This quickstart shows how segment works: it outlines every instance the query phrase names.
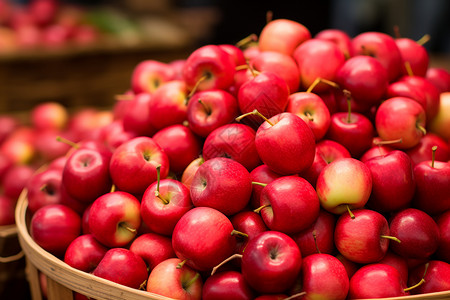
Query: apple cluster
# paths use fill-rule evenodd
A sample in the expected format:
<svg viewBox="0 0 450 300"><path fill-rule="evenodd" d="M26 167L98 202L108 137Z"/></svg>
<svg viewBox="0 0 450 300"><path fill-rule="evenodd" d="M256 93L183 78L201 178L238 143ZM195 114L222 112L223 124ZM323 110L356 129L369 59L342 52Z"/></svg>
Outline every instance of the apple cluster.
<svg viewBox="0 0 450 300"><path fill-rule="evenodd" d="M110 122L93 129L62 156L34 175L27 186L29 211L32 215L29 232L38 245L73 267L130 287L177 299L334 299L379 298L450 290L450 74L446 69L429 67L428 53L421 44L406 38L395 38L380 32L364 32L352 38L342 31L327 28L313 37L305 26L295 21L280 19L268 22L257 37L237 45L205 45L193 51L187 58L166 63L150 60L141 61L132 72L129 91L117 97Z"/></svg>
<svg viewBox="0 0 450 300"><path fill-rule="evenodd" d="M14 1L6 0L0 0L0 53L4 52L9 53L19 50L26 50L42 48L59 48L70 45L87 45L92 43L98 41L101 34L97 27L85 20L86 12L80 7L74 4L70 5L59 0L31 0L25 4Z"/></svg>

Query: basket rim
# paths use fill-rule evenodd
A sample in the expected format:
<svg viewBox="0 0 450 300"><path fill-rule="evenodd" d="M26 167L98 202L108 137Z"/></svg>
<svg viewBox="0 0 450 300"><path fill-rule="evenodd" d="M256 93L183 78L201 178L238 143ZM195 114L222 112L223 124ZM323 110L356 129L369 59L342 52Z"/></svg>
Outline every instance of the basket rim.
<svg viewBox="0 0 450 300"><path fill-rule="evenodd" d="M28 204L27 195L27 191L23 190L18 200L15 213L16 223L19 242L27 258L35 267L55 281L72 290L87 296L95 298L99 300L123 300L125 296L129 300L176 300L170 298L145 291L134 289L96 276L71 267L61 260L43 249L30 237L26 223L26 216ZM388 298L381 298L385 300L413 300L436 299L450 299L450 291L429 293Z"/></svg>
<svg viewBox="0 0 450 300"><path fill-rule="evenodd" d="M30 236L26 223L26 218L28 203L26 189L21 194L17 203L15 214L19 242L24 252L27 259L38 269L53 280L71 290L99 300L123 300L125 298L131 300L174 300L174 299L141 290L131 288L74 268L70 266L58 258L41 248Z"/></svg>

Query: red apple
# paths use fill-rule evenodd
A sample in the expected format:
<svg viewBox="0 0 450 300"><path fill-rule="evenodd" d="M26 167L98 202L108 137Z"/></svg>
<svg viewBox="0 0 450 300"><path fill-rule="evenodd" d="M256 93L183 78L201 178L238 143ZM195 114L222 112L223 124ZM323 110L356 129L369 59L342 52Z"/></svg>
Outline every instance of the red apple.
<svg viewBox="0 0 450 300"><path fill-rule="evenodd" d="M439 215L436 221L437 224L439 228L440 235L440 239L438 248L436 252L436 257L440 260L450 263L450 210L448 210Z"/></svg>
<svg viewBox="0 0 450 300"><path fill-rule="evenodd" d="M133 70L131 77L131 87L134 93L138 94L144 92L152 94L158 87L169 81L173 79L174 74L172 68L168 64L154 60L145 60L138 63Z"/></svg>
<svg viewBox="0 0 450 300"><path fill-rule="evenodd" d="M108 248L103 245L96 240L93 235L89 234L81 235L72 241L68 247L65 253L64 258L64 262L70 266L77 269L88 273L94 270L102 259L108 250Z"/></svg>
<svg viewBox="0 0 450 300"><path fill-rule="evenodd" d="M424 282L415 288L410 292L413 294L423 294L439 292L446 292L450 290L450 264L442 261L435 260L431 260L425 264L423 264L411 270L410 275L408 280L408 284L412 286L420 282L422 278L425 280Z"/></svg>
<svg viewBox="0 0 450 300"><path fill-rule="evenodd" d="M216 273L212 276L208 277L204 283L202 290L202 300L226 300L230 299L243 300L249 300L254 299L254 292L245 280L242 274L236 271L223 271L225 272Z"/></svg>
<svg viewBox="0 0 450 300"><path fill-rule="evenodd" d="M350 37L345 31L332 28L334 29L324 29L318 32L315 36L316 39L322 39L330 41L336 44L337 45L339 50L343 53L346 58L347 59L353 56L354 56L354 50L352 46L351 38Z"/></svg>
<svg viewBox="0 0 450 300"><path fill-rule="evenodd" d="M0 226L12 225L15 224L15 209L17 201L17 199L11 198L4 195L0 195Z"/></svg>
<svg viewBox="0 0 450 300"><path fill-rule="evenodd" d="M420 76L425 77L428 69L429 63L429 55L427 50L424 46L409 38L396 38L395 42L400 52L402 60L403 65L401 73L404 75L411 75L405 66L406 62L410 66L412 74L416 76Z"/></svg>
<svg viewBox="0 0 450 300"><path fill-rule="evenodd" d="M142 258L147 265L150 271L154 269L158 264L170 258L175 258L175 254L172 247L171 238L154 233L146 233L139 236L134 240L130 246L130 251L136 254Z"/></svg>

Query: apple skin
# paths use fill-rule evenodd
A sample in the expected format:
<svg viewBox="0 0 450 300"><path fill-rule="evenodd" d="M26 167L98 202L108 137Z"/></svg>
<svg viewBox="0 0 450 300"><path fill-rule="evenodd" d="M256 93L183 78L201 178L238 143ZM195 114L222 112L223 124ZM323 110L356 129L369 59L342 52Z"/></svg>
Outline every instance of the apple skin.
<svg viewBox="0 0 450 300"><path fill-rule="evenodd" d="M301 118L306 122L313 132L315 137L316 142L322 139L325 135L329 128L331 120L330 119L330 112L323 100L318 95L314 93L300 92L291 93L288 98L288 105L285 111L289 112L294 113Z"/></svg>
<svg viewBox="0 0 450 300"><path fill-rule="evenodd" d="M201 149L201 140L187 127L180 124L175 124L162 129L155 133L152 138L163 150L168 157L169 161L170 170L177 174L182 173L189 163L200 155Z"/></svg>
<svg viewBox="0 0 450 300"><path fill-rule="evenodd" d="M215 209L207 207L195 207L183 215L177 223L172 234L172 245L177 257L183 260L188 259L185 264L199 271L203 271L210 270L225 259L232 255L236 248L236 238L232 235L233 227L230 220L223 214Z"/></svg>
<svg viewBox="0 0 450 300"><path fill-rule="evenodd" d="M364 162L369 169L372 175L372 192L368 201L367 206L379 212L392 212L407 207L410 203L415 193L416 181L413 170L412 162L408 155L404 152L399 150L394 150L386 155L375 157Z"/></svg>
<svg viewBox="0 0 450 300"><path fill-rule="evenodd" d="M437 87L440 93L450 92L450 72L447 70L443 68L437 67L429 67L427 70L425 77Z"/></svg>
<svg viewBox="0 0 450 300"><path fill-rule="evenodd" d="M62 179L61 180L62 173L61 169L54 168L50 168L39 172L35 172L29 180L26 186L27 190L28 208L32 214L40 208L49 204L62 204L61 192L60 190Z"/></svg>
<svg viewBox="0 0 450 300"><path fill-rule="evenodd" d="M318 78L325 79L331 81L336 81L336 74L345 62L345 57L336 44L330 41L314 38L304 42L296 48L292 55L297 63L300 76L300 84L302 90L307 90L314 82ZM315 94L332 89L330 85L323 83L319 83L314 89ZM324 60L328 63L323 64Z"/></svg>
<svg viewBox="0 0 450 300"><path fill-rule="evenodd" d="M258 45L260 51L277 51L291 56L297 46L311 38L311 33L305 26L295 21L284 19L276 19L266 24L263 28L259 36Z"/></svg>
<svg viewBox="0 0 450 300"><path fill-rule="evenodd" d="M416 191L412 202L412 206L421 210L430 215L437 215L450 209L450 163L448 162L435 161L432 167L432 161L424 161L414 166L414 174L416 181Z"/></svg>
<svg viewBox="0 0 450 300"><path fill-rule="evenodd" d="M410 157L414 165L416 165L424 161L432 161L432 147L437 146L435 153L435 161L440 161L445 162L450 159L450 147L446 141L441 137L433 133L429 132L421 138L418 144L414 147L410 149L406 150L406 152Z"/></svg>
<svg viewBox="0 0 450 300"><path fill-rule="evenodd" d="M372 189L372 177L370 171L366 165L360 161L353 158L340 158L327 165L321 172L317 180L316 189L319 199L322 208L334 214L341 214L347 211L347 204L350 209L362 208L367 202L370 196Z"/></svg>
<svg viewBox="0 0 450 300"><path fill-rule="evenodd" d="M168 156L152 138L148 137L137 137L123 143L114 151L110 161L109 169L112 180L119 190L125 191L137 195L141 195L150 184L156 181L157 177L157 173L156 169L157 165L161 165L161 178L167 177L170 168Z"/></svg>
<svg viewBox="0 0 450 300"><path fill-rule="evenodd" d="M182 174L181 178L181 182L190 190L191 185L195 174L198 169L204 162L204 161L203 157L199 157L195 159L185 168L185 169Z"/></svg>
<svg viewBox="0 0 450 300"><path fill-rule="evenodd" d="M167 259L176 257L172 247L171 238L154 233L149 232L139 235L131 244L129 250L134 253L141 257L147 265L150 271L154 269L158 264Z"/></svg>
<svg viewBox="0 0 450 300"><path fill-rule="evenodd" d="M2 182L3 190L3 194L8 197L15 199L18 199L23 189L25 188L35 172L35 168L30 165L26 165L16 164L7 170L6 174L5 174Z"/></svg>
<svg viewBox="0 0 450 300"><path fill-rule="evenodd" d="M378 108L375 118L375 126L378 133L382 140L396 140L401 138L403 142L399 143L391 144L392 147L403 149L411 148L417 145L424 134L422 130L419 127L425 128L426 118L425 112L422 106L412 99L405 97L395 97L385 100Z"/></svg>
<svg viewBox="0 0 450 300"><path fill-rule="evenodd" d="M202 300L226 300L230 299L243 300L250 300L255 298L254 292L245 280L242 274L236 271L222 271L224 272L217 273L207 278L203 285L202 292Z"/></svg>
<svg viewBox="0 0 450 300"><path fill-rule="evenodd" d="M256 236L260 233L268 230L268 229L261 216L253 211L248 211L244 210L234 215L230 219L234 229L240 232L242 232L248 235L248 238L242 239L237 239L237 248L236 252L242 254L244 251L249 240L250 240ZM236 265L240 266L240 262ZM232 261L236 263L236 260Z"/></svg>
<svg viewBox="0 0 450 300"><path fill-rule="evenodd" d="M104 256L92 273L94 275L132 288L139 289L148 277L147 267L143 259L129 250L124 248L112 248L106 252Z"/></svg>
<svg viewBox="0 0 450 300"><path fill-rule="evenodd" d="M0 195L0 226L3 226L15 224L15 206L16 208L17 199L15 199L8 197L4 195Z"/></svg>
<svg viewBox="0 0 450 300"><path fill-rule="evenodd" d="M442 261L435 260L431 260L425 264L421 264L421 265L411 270L408 281L408 285L414 285L418 283L423 277L425 280L425 282L417 287L411 290L411 294L422 294L438 292L442 292L450 290L450 264Z"/></svg>
<svg viewBox="0 0 450 300"><path fill-rule="evenodd" d="M44 102L33 107L31 111L31 122L34 129L41 130L49 129L52 130L61 130L66 127L69 119L69 114L66 108L61 104L57 102Z"/></svg>
<svg viewBox="0 0 450 300"><path fill-rule="evenodd" d="M333 42L337 45L339 50L343 53L346 59L350 58L350 57L354 56L354 50L352 46L352 43L351 38L345 31L337 29L324 29L320 31L314 36L314 38L327 40Z"/></svg>
<svg viewBox="0 0 450 300"><path fill-rule="evenodd" d="M199 273L195 270L185 264L180 268L176 267L183 261L177 258L172 258L165 260L156 266L150 273L148 277L146 290L149 292L175 299L186 300L201 300L202 292L203 283Z"/></svg>
<svg viewBox="0 0 450 300"><path fill-rule="evenodd" d="M169 81L174 77L174 73L172 68L168 64L154 60L145 60L138 63L133 70L131 76L131 85L132 91L136 94L145 92L151 94L160 86Z"/></svg>
<svg viewBox="0 0 450 300"><path fill-rule="evenodd" d="M142 220L152 232L168 236L171 235L176 224L181 217L183 215L193 207L189 189L182 183L176 180L165 178L167 179L160 180L159 187L160 196L168 202L166 203L160 198L156 196L156 193L158 182L152 183L145 191L141 199L141 205L140 212Z"/></svg>
<svg viewBox="0 0 450 300"><path fill-rule="evenodd" d="M63 257L66 250L70 243L80 235L81 231L81 218L77 213L68 207L60 204L53 204L42 207L35 212L31 220L30 229L30 235L37 244L45 250L59 257Z"/></svg>
<svg viewBox="0 0 450 300"><path fill-rule="evenodd" d="M267 122L262 123L256 132L255 143L259 156L264 164L265 164L273 171L282 175L290 175L299 173L308 168L312 165L315 154L315 138L313 133L307 124L299 117L292 113L285 112L277 115L269 119L273 126Z"/></svg>
<svg viewBox="0 0 450 300"><path fill-rule="evenodd" d="M440 94L440 102L438 112L436 116L429 122L428 126L428 130L440 136L449 142L450 138L450 92L445 92Z"/></svg>
<svg viewBox="0 0 450 300"><path fill-rule="evenodd" d="M405 292L406 284L402 279L398 270L389 265L376 263L363 266L357 271L355 273L350 280L348 299L355 299L382 298L404 296L409 295L409 292Z"/></svg>
<svg viewBox="0 0 450 300"><path fill-rule="evenodd" d="M354 219L351 218L349 214L342 214L337 221L334 233L334 239L337 250L345 257L350 260L357 263L366 264L377 262L383 258L387 251L390 243L388 239L380 236L389 236L390 234L388 222L384 216L374 210L364 209L358 209L353 211Z"/></svg>
<svg viewBox="0 0 450 300"><path fill-rule="evenodd" d="M263 164L250 171L250 174L252 182L257 182L267 184L280 177L281 175L272 171L267 165ZM250 205L254 210L261 206L260 199L261 193L264 187L256 184L252 184L252 192L251 196Z"/></svg>
<svg viewBox="0 0 450 300"><path fill-rule="evenodd" d="M440 234L440 239L438 248L436 252L436 255L437 259L450 263L450 210L449 210L445 212L438 216L436 222L439 228Z"/></svg>
<svg viewBox="0 0 450 300"><path fill-rule="evenodd" d="M408 266L407 259L392 252L392 251L388 250L385 255L378 263L387 264L392 266L398 270L399 271L402 278L403 282L408 282L409 267Z"/></svg>
<svg viewBox="0 0 450 300"><path fill-rule="evenodd" d="M301 231L312 225L314 221L318 218L320 206L317 194L311 184L303 178L296 176L283 176L269 183L261 192L260 202L260 206L271 205L262 209L260 213L265 223L270 230L274 230L289 234L293 234ZM302 218L298 219L301 214Z"/></svg>
<svg viewBox="0 0 450 300"><path fill-rule="evenodd" d="M197 89L199 91L213 89L226 89L233 83L235 70L236 65L231 55L218 46L216 45L205 45L193 51L186 60L183 69L183 79L190 91L204 75L206 79L199 83Z"/></svg>
<svg viewBox="0 0 450 300"><path fill-rule="evenodd" d="M291 236L297 244L302 254L302 257L306 257L309 255L317 253L317 248L319 248L320 253L329 254L333 254L335 251L334 238L333 233L335 229L336 217L332 214L322 209L321 209L317 218L311 226L299 232L292 235ZM317 247L316 246L316 240L317 242Z"/></svg>
<svg viewBox="0 0 450 300"><path fill-rule="evenodd" d="M404 75L410 75L406 69L405 64L407 61L410 65L412 73L416 76L420 76L425 77L429 66L429 56L428 52L424 46L409 38L396 38L395 42L400 52L403 64L402 63L401 73Z"/></svg>
<svg viewBox="0 0 450 300"><path fill-rule="evenodd" d="M261 164L261 162L256 148L255 141L256 132L250 126L237 123L232 123L221 126L211 132L204 141L202 154L205 161L217 157L225 157L230 158L241 164L250 171Z"/></svg>
<svg viewBox="0 0 450 300"><path fill-rule="evenodd" d="M266 231L261 233L248 242L242 258L242 274L252 288L261 293L281 293L293 285L301 270L302 260L301 253L298 247L292 238L285 234L277 231Z"/></svg>
<svg viewBox="0 0 450 300"><path fill-rule="evenodd" d="M133 240L136 235L136 230L141 226L140 205L139 200L132 195L128 193L120 191L116 191L102 195L93 202L90 208L89 217L89 227L90 231L97 240L108 247L123 247Z"/></svg>
<svg viewBox="0 0 450 300"><path fill-rule="evenodd" d="M347 296L349 288L349 278L343 264L335 257L329 254L319 254L312 254L305 257L302 262L302 269L301 274L303 285L302 291L306 292L302 299L309 299L307 300L318 299L325 299L344 300Z"/></svg>
<svg viewBox="0 0 450 300"><path fill-rule="evenodd" d="M323 139L316 144L316 148L320 153L320 154L326 162L328 164L340 158L351 158L351 155L347 148L338 142L331 140L327 139Z"/></svg>
<svg viewBox="0 0 450 300"><path fill-rule="evenodd" d="M273 72L280 76L287 84L289 89L289 93L293 93L298 91L300 84L300 77L297 64L293 57L289 55L278 52L272 51L263 51L256 56L252 58L249 62L250 67L259 72L266 71Z"/></svg>
<svg viewBox="0 0 450 300"><path fill-rule="evenodd" d="M390 249L395 253L406 258L421 259L428 259L436 250L439 244L439 228L431 216L420 210L413 208L407 208L399 211L390 218L390 227L391 235L396 237L401 240L401 243L390 243Z"/></svg>
<svg viewBox="0 0 450 300"><path fill-rule="evenodd" d="M101 260L109 249L97 241L92 234L85 234L78 237L71 242L66 251L64 257L64 262L70 266L79 270L89 273L95 269Z"/></svg>
<svg viewBox="0 0 450 300"><path fill-rule="evenodd" d="M225 91L217 89L212 90L196 92L189 100L187 108L187 119L190 129L199 136L206 138L214 129L230 123L238 116L239 111L237 99L231 94ZM199 102L200 99L202 103Z"/></svg>
<svg viewBox="0 0 450 300"><path fill-rule="evenodd" d="M124 110L122 119L123 121L123 126L125 131L129 131L138 136L152 136L156 131L151 122L149 114L151 97L153 97L149 93L144 92L136 94L131 100L118 100L124 102L128 102L127 106Z"/></svg>

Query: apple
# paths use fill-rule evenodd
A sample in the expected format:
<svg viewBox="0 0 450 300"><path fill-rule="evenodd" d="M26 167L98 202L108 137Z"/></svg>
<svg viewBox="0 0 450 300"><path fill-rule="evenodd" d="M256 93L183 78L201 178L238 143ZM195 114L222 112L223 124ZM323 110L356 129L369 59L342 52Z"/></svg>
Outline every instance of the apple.
<svg viewBox="0 0 450 300"><path fill-rule="evenodd" d="M242 254L245 249L248 242L250 240L256 236L260 233L266 231L268 229L262 218L257 212L243 210L229 218L232 223L234 229L238 231L246 234L247 237L237 241L237 251L235 252Z"/></svg>
<svg viewBox="0 0 450 300"><path fill-rule="evenodd" d="M96 240L92 234L86 234L79 236L71 242L66 251L64 257L64 262L70 266L77 269L88 273L94 270L102 259L108 250L108 248L103 245Z"/></svg>
<svg viewBox="0 0 450 300"><path fill-rule="evenodd" d="M191 185L195 174L198 169L204 162L204 161L203 157L199 157L195 159L185 168L185 169L182 174L180 181L190 190Z"/></svg>
<svg viewBox="0 0 450 300"><path fill-rule="evenodd" d="M232 159L241 164L250 171L261 164L261 161L259 157L255 143L256 132L250 126L236 123L232 123L221 126L212 131L207 137L203 145L203 149L202 153L203 157L206 161L216 157L224 157Z"/></svg>
<svg viewBox="0 0 450 300"><path fill-rule="evenodd" d="M150 271L154 269L157 265L167 259L176 257L172 247L171 239L169 237L150 232L139 235L131 244L129 250L134 253L141 257L147 265Z"/></svg>
<svg viewBox="0 0 450 300"><path fill-rule="evenodd" d="M416 191L416 179L413 170L412 162L408 155L404 152L399 150L393 150L393 151L381 156L374 157L364 162L372 174L372 192L368 201L367 206L379 212L393 212L408 207Z"/></svg>
<svg viewBox="0 0 450 300"><path fill-rule="evenodd" d="M316 189L319 199L322 208L334 214L341 214L350 209L362 208L367 202L370 196L372 189L372 176L368 167L362 162L353 158L342 158L333 161L322 170L317 180Z"/></svg>
<svg viewBox="0 0 450 300"><path fill-rule="evenodd" d="M412 75L425 77L429 66L429 55L427 50L424 46L409 38L396 38L395 42L400 52L402 60L403 66L401 72L403 75ZM412 74L409 74L409 72L404 65L408 63Z"/></svg>
<svg viewBox="0 0 450 300"><path fill-rule="evenodd" d="M236 98L228 92L217 89L212 90L200 91L195 93L189 100L187 108L187 119L189 128L198 135L205 138L215 129L224 125L231 123L238 115L238 103Z"/></svg>
<svg viewBox="0 0 450 300"><path fill-rule="evenodd" d="M124 248L112 248L106 252L104 256L92 273L94 275L114 282L126 286L137 289L142 288L148 277L147 267L143 259L129 250Z"/></svg>
<svg viewBox="0 0 450 300"><path fill-rule="evenodd" d="M350 280L348 299L363 299L405 296L409 295L409 291L405 291L406 287L406 282L403 281L401 275L398 270L391 266L386 264L374 263L376 264L369 264L362 267L357 271L355 273Z"/></svg>
<svg viewBox="0 0 450 300"><path fill-rule="evenodd" d="M390 145L395 148L404 149L412 148L417 145L422 137L426 134L425 128L426 118L424 109L418 102L406 97L395 97L385 100L378 108L375 118L375 126L379 135L382 140L394 140L401 139L401 142Z"/></svg>
<svg viewBox="0 0 450 300"><path fill-rule="evenodd" d="M15 130L16 129L20 127L20 121L15 117L8 115L0 115L0 144L4 142Z"/></svg>
<svg viewBox="0 0 450 300"><path fill-rule="evenodd" d="M296 21L285 19L277 19L272 21L271 21L264 26L259 36L258 45L260 51L275 51L283 53L290 56L298 46L305 41L311 39L311 33L305 26Z"/></svg>
<svg viewBox="0 0 450 300"><path fill-rule="evenodd" d="M189 90L196 88L197 91L213 89L227 89L233 82L236 65L231 55L218 46L216 45L205 45L193 51L186 60L183 69L183 78Z"/></svg>
<svg viewBox="0 0 450 300"><path fill-rule="evenodd" d="M345 300L349 290L349 278L343 264L335 257L329 254L318 253L305 256L302 263L301 279L302 277L302 291L306 293L302 299L324 299Z"/></svg>
<svg viewBox="0 0 450 300"><path fill-rule="evenodd" d="M32 108L31 113L31 123L33 127L39 130L48 129L60 130L67 126L69 115L66 107L61 104L57 102L45 102L37 105Z"/></svg>
<svg viewBox="0 0 450 300"><path fill-rule="evenodd" d="M134 239L141 224L140 207L140 201L130 194L122 191L117 191L102 195L93 202L89 212L89 230L97 240L107 247L124 247Z"/></svg>
<svg viewBox="0 0 450 300"><path fill-rule="evenodd" d="M450 140L450 129L449 131L450 125L450 92L445 92L440 94L440 103L437 115L433 119L429 121L428 126L428 130L440 136L446 140Z"/></svg>
<svg viewBox="0 0 450 300"><path fill-rule="evenodd" d="M0 195L0 226L12 225L15 224L15 209L17 201L17 199L11 198L4 195Z"/></svg>
<svg viewBox="0 0 450 300"><path fill-rule="evenodd" d="M412 286L420 282L423 277L424 282L410 291L413 294L425 294L429 293L442 292L450 290L450 264L442 261L435 260L431 260L425 264L423 264L411 270L408 281L408 284Z"/></svg>
<svg viewBox="0 0 450 300"><path fill-rule="evenodd" d="M352 156L351 155L347 148L338 142L331 140L327 139L323 139L317 143L315 148L319 151L320 155L326 162L328 164L340 158L349 158Z"/></svg>
<svg viewBox="0 0 450 300"><path fill-rule="evenodd" d="M385 255L378 263L386 264L392 266L398 270L402 278L403 282L407 283L408 281L409 269L407 259L388 250Z"/></svg>
<svg viewBox="0 0 450 300"><path fill-rule="evenodd" d="M300 250L292 238L285 234L277 231L264 231L249 241L242 257L242 273L246 281L252 288L261 293L282 293L294 284L301 271L302 259Z"/></svg>
<svg viewBox="0 0 450 300"><path fill-rule="evenodd" d="M34 173L29 180L26 187L27 191L28 209L31 213L35 213L38 209L46 205L53 204L62 204L62 199L61 192L60 188L62 183L62 170L55 168L51 168Z"/></svg>
<svg viewBox="0 0 450 300"><path fill-rule="evenodd" d="M35 172L35 168L29 165L24 165L16 164L8 169L6 173L3 178L2 184L3 188L3 193L4 195L13 199L18 199L23 189L25 188Z"/></svg>
<svg viewBox="0 0 450 300"><path fill-rule="evenodd" d="M317 78L328 80L334 82L338 71L346 61L346 59L344 55L335 43L326 40L313 38L304 42L296 48L292 55L297 63L300 76L301 89L306 90L314 83ZM324 83L320 83L314 87L314 92L323 92L331 89L332 87ZM326 60L326 64L322 63Z"/></svg>
<svg viewBox="0 0 450 300"><path fill-rule="evenodd" d="M161 178L167 177L170 168L168 156L152 138L141 136L127 141L120 145L113 153L110 162L109 169L112 180L119 190L138 195L143 194L147 187L152 183L156 181L157 175L156 167L161 164Z"/></svg>
<svg viewBox="0 0 450 300"><path fill-rule="evenodd" d="M176 124L164 128L155 133L152 138L162 149L168 157L169 161L170 170L176 174L182 173L189 164L200 155L202 145L200 139L186 126L180 124Z"/></svg>
<svg viewBox="0 0 450 300"><path fill-rule="evenodd" d="M168 64L154 60L150 59L148 60L144 60L138 63L133 70L131 76L131 87L133 92L137 94L143 92L151 94L160 86L169 81L173 79L174 75L173 70Z"/></svg>
<svg viewBox="0 0 450 300"><path fill-rule="evenodd" d="M122 102L127 102L127 106L124 110L122 118L123 127L125 131L131 132L137 136L152 136L156 131L156 130L151 123L150 116L150 106L151 94L144 92L136 94L131 100L118 100Z"/></svg>
<svg viewBox="0 0 450 300"><path fill-rule="evenodd" d="M439 228L440 235L440 239L438 248L436 251L436 257L440 260L450 263L450 210L443 212L442 214L438 216L436 222Z"/></svg>
<svg viewBox="0 0 450 300"><path fill-rule="evenodd" d="M223 271L225 272L216 273L212 276L208 277L204 283L202 290L202 300L226 300L230 299L243 300L249 300L254 299L255 293L248 284L241 273L236 271Z"/></svg>
<svg viewBox="0 0 450 300"><path fill-rule="evenodd" d="M138 137L135 132L130 131L126 131L123 125L123 121L122 119L116 120L102 127L98 128L98 132L94 136L89 138L101 140L100 142L105 144L109 149L114 150L124 143L129 141L134 138Z"/></svg>
<svg viewBox="0 0 450 300"><path fill-rule="evenodd" d="M324 137L328 130L331 122L330 117L330 111L321 97L314 93L300 92L291 93L288 98L288 105L285 111L289 112L294 113L305 121L311 129L314 134L316 142L320 140Z"/></svg>
<svg viewBox="0 0 450 300"><path fill-rule="evenodd" d="M182 260L175 258L170 258L165 260L156 266L150 273L148 277L146 290L151 293L175 299L186 300L201 300L202 292L203 283L202 278L198 272L185 264L181 267L179 267Z"/></svg>
<svg viewBox="0 0 450 300"><path fill-rule="evenodd" d="M297 64L293 57L289 55L280 52L272 51L263 51L251 59L248 63L250 67L254 70L258 72L263 72L265 71L272 72L280 76L286 83L288 85L289 93L293 93L298 91L300 84L300 76Z"/></svg>
<svg viewBox="0 0 450 300"><path fill-rule="evenodd" d="M441 137L431 132L429 132L421 138L418 144L414 147L410 149L406 150L406 152L409 156L415 165L419 164L420 162L427 161L431 161L433 158L433 151L435 161L440 161L444 162L450 160L450 147L445 140ZM432 150L435 145L438 148L434 151Z"/></svg>
<svg viewBox="0 0 450 300"><path fill-rule="evenodd" d="M439 229L433 218L424 212L415 208L407 208L397 212L390 220L390 227L391 235L396 237L401 240L401 243L393 243L390 245L390 249L397 254L407 258L422 259L428 259L436 250L439 244Z"/></svg>
<svg viewBox="0 0 450 300"><path fill-rule="evenodd" d="M33 214L30 225L30 235L37 244L45 250L58 257L63 257L66 250L73 240L79 236L81 231L81 218L77 213L68 207L60 204L53 204L42 207Z"/></svg>
<svg viewBox="0 0 450 300"><path fill-rule="evenodd" d="M189 189L182 183L176 180L166 178L153 183L146 189L141 199L141 205L140 212L142 220L148 227L150 231L167 236L171 235L178 220L188 211L193 207Z"/></svg>
<svg viewBox="0 0 450 300"><path fill-rule="evenodd" d="M390 235L388 222L384 216L374 210L364 209L353 210L354 219L348 214L344 214L339 217L336 224L334 234L334 239L337 250L345 257L351 261L358 263L365 264L375 263L381 260L386 253L390 244L389 239L395 239L395 242L400 243L395 237Z"/></svg>
<svg viewBox="0 0 450 300"><path fill-rule="evenodd" d="M336 44L338 48L344 55L346 59L350 58L350 57L354 56L354 50L352 44L351 37L344 31L339 29L331 28L327 28L329 29L324 29L318 32L313 38L327 40L332 42Z"/></svg>
<svg viewBox="0 0 450 300"><path fill-rule="evenodd" d="M450 92L450 72L447 70L443 68L437 67L429 67L427 70L425 77L437 87L440 93L449 92Z"/></svg>
<svg viewBox="0 0 450 300"><path fill-rule="evenodd" d="M311 184L303 178L296 176L283 176L269 183L261 192L260 201L261 209L259 210L264 222L270 230L274 230L289 234L293 234L301 231L312 225L318 219L320 206L317 194Z"/></svg>
<svg viewBox="0 0 450 300"><path fill-rule="evenodd" d="M249 202L252 190L252 184L250 175L246 168L241 164L231 159L222 157L216 157L206 161L200 166L195 174L190 187L190 194L193 205L197 207L202 206L213 208L228 216L235 214L242 210ZM231 200L230 198L231 193L233 195Z"/></svg>
<svg viewBox="0 0 450 300"><path fill-rule="evenodd" d="M261 206L260 201L260 196L265 184L267 184L280 177L281 175L272 171L267 165L263 164L250 171L250 174L252 182L257 183L261 183L264 185L256 184L252 184L252 192L251 196L250 205L253 209L255 209Z"/></svg>
<svg viewBox="0 0 450 300"><path fill-rule="evenodd" d="M185 264L199 271L203 271L210 270L232 254L236 248L236 238L232 235L233 227L230 220L223 214L217 210L209 207L195 207L183 215L177 223L172 234L172 245L177 257L182 260L186 260Z"/></svg>

